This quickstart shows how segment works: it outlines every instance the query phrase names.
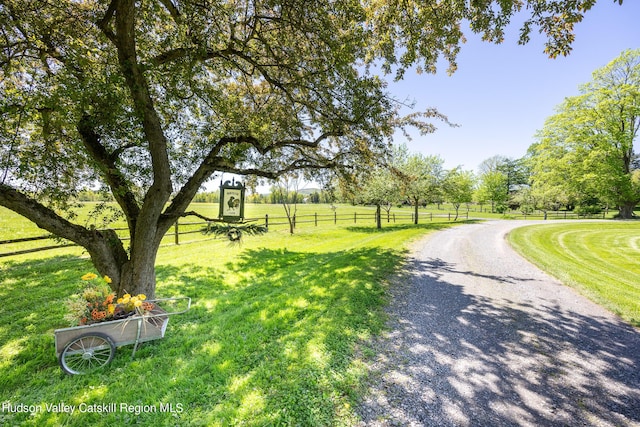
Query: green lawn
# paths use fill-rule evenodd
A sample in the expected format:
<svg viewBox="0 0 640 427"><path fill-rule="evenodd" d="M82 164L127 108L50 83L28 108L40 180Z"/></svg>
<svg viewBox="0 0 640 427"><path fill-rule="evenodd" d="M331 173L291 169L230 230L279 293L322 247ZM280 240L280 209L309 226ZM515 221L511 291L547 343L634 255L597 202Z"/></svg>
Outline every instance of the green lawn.
<svg viewBox="0 0 640 427"><path fill-rule="evenodd" d="M640 326L640 222L631 222L613 222L557 224L519 228L510 233L509 240L516 249L533 262L566 284L572 286L597 303L607 308L635 326Z"/></svg>
<svg viewBox="0 0 640 427"><path fill-rule="evenodd" d="M63 301L81 288L80 275L93 270L90 262L62 248L46 258L43 253L0 259L0 405L0 425L54 426L119 425L195 426L268 425L334 426L354 424L356 418L352 408L366 373L362 360L371 351L366 348L367 339L383 329L387 279L402 266L407 242L446 224L427 224L419 226L397 225L378 231L373 226L351 225L300 229L293 237L284 231L273 231L262 237L247 237L242 247L233 247L221 239L161 248L157 264L158 296L189 296L194 300L190 312L170 318L166 338L142 345L131 361L131 346L118 349L110 367L88 376L67 376L60 371L55 356L53 330L65 326ZM53 412L52 404L62 403L76 407L73 414Z"/></svg>
<svg viewBox="0 0 640 427"><path fill-rule="evenodd" d="M166 338L143 345L131 361L131 346L119 349L109 368L87 376L68 376L62 373L55 357L53 329L67 326L64 320L66 297L81 290L80 276L94 269L80 248L67 248L0 259L0 420L0 425L67 426L101 425L218 426L308 425L319 426L352 425L358 420L352 408L358 397L366 371L363 360L373 356L365 343L383 329L387 280L401 268L409 241L450 224L422 221L420 226L384 223L382 231L374 229L373 222L301 223L294 236L287 233L286 226L272 228L266 236L246 238L242 246L231 246L223 239L206 239L193 233L193 243L162 245L157 262L158 296L190 296L194 302L189 313L171 317ZM545 227L519 229L510 236L515 245L526 248L546 270L577 286L636 325L640 324L637 258L640 244L640 223L611 223L553 224ZM0 240L42 234L40 230L16 216L0 214ZM279 206L247 205L247 216L282 216ZM300 213L332 213L328 206L301 206ZM55 412L51 405L62 402L76 408L73 414ZM338 212L370 213L372 209L339 205ZM206 214L216 216L216 205L201 205Z"/></svg>

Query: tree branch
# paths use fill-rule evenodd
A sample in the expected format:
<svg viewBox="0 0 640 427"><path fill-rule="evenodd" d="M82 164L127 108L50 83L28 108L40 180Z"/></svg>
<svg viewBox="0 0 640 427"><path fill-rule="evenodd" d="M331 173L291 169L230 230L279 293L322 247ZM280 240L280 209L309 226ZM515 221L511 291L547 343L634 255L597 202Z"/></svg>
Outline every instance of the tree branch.
<svg viewBox="0 0 640 427"><path fill-rule="evenodd" d="M211 218L203 215L195 211L188 211L181 213L179 216L181 217L194 216L209 222L224 222L222 219L218 218Z"/></svg>
<svg viewBox="0 0 640 427"><path fill-rule="evenodd" d="M256 168L245 168L237 166L228 159L219 156L220 151L228 144L249 143L262 155L279 148L288 147L309 148L315 148L324 140L333 136L341 136L343 132L325 132L313 141L301 140L284 140L265 147L256 137L246 135L242 136L220 138L197 169L174 197L170 205L165 209L163 217L168 221L175 220L187 207L203 183L217 171L233 173L241 175L254 175L270 179L275 179L285 173L300 169L316 170L332 168L338 165L337 157L333 159L316 158L312 159L306 154L306 158L302 158L305 154L301 153L301 158L294 160L281 170L269 171Z"/></svg>
<svg viewBox="0 0 640 427"><path fill-rule="evenodd" d="M112 29L109 25L111 20L112 20L116 10L118 0L112 0L104 16L101 20L96 23L98 27L107 37L107 38L113 42L116 40L116 36Z"/></svg>
<svg viewBox="0 0 640 427"><path fill-rule="evenodd" d="M121 207L127 219L132 239L135 234L136 219L140 211L138 204L132 191L124 176L120 172L115 163L120 151L125 147L122 147L109 154L105 148L100 142L100 138L93 128L90 117L86 115L80 119L77 129L88 152L91 157L97 164L111 189L116 200Z"/></svg>
<svg viewBox="0 0 640 427"><path fill-rule="evenodd" d="M160 1L165 7L169 12L175 22L178 23L181 21L181 15L179 11L177 6L174 4L172 0L160 0Z"/></svg>
<svg viewBox="0 0 640 427"><path fill-rule="evenodd" d="M33 222L39 227L55 235L73 242L85 248L90 254L94 263L100 272L109 276L117 283L120 279L120 272L119 268L128 258L127 253L117 235L113 230L101 230L89 229L72 223L60 216L56 212L24 194L7 185L0 184L0 205L5 207L23 216Z"/></svg>

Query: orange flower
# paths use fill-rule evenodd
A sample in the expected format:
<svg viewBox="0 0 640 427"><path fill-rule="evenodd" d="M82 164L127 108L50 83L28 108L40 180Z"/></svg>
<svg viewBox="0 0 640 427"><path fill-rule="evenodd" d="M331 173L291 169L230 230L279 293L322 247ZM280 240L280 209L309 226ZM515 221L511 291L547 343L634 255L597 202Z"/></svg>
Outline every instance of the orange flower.
<svg viewBox="0 0 640 427"><path fill-rule="evenodd" d="M105 318L106 317L106 313L103 311L98 311L97 309L93 309L91 313L91 316L93 320L101 320Z"/></svg>
<svg viewBox="0 0 640 427"><path fill-rule="evenodd" d="M142 308L145 312L153 310L154 306L154 304L147 302L143 302L142 304Z"/></svg>

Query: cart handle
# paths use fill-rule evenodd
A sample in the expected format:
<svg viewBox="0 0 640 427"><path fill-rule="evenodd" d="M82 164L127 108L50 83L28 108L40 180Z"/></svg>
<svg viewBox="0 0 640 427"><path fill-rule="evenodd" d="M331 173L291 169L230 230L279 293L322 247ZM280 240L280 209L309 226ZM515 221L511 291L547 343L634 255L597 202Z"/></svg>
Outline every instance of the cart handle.
<svg viewBox="0 0 640 427"><path fill-rule="evenodd" d="M167 312L160 314L148 316L145 317L151 317L151 318L155 317L185 313L190 310L191 302L191 297L176 297L174 298L165 298L146 300L153 303L165 301L178 301L185 300L187 301L187 305L185 309L171 312Z"/></svg>

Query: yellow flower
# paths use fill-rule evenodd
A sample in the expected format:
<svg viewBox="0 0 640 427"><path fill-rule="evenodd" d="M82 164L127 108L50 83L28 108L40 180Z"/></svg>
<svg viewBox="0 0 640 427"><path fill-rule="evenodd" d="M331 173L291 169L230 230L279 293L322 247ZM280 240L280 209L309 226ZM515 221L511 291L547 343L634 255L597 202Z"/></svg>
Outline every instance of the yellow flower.
<svg viewBox="0 0 640 427"><path fill-rule="evenodd" d="M115 305L113 304L109 304L108 307L108 312L109 314L113 314L115 311Z"/></svg>
<svg viewBox="0 0 640 427"><path fill-rule="evenodd" d="M142 301L136 300L135 299L134 306L136 307L140 307L142 305Z"/></svg>
<svg viewBox="0 0 640 427"><path fill-rule="evenodd" d="M106 274L103 278L103 279L107 284L111 284L112 283L112 279L108 276Z"/></svg>
<svg viewBox="0 0 640 427"><path fill-rule="evenodd" d="M117 301L118 305L119 304L123 303L123 298L118 298Z"/></svg>
<svg viewBox="0 0 640 427"><path fill-rule="evenodd" d="M97 278L97 275L93 273L87 273L80 278L85 281L89 281L94 279Z"/></svg>
<svg viewBox="0 0 640 427"><path fill-rule="evenodd" d="M143 301L146 300L146 295L144 294L139 294L138 296L138 300L139 299Z"/></svg>

